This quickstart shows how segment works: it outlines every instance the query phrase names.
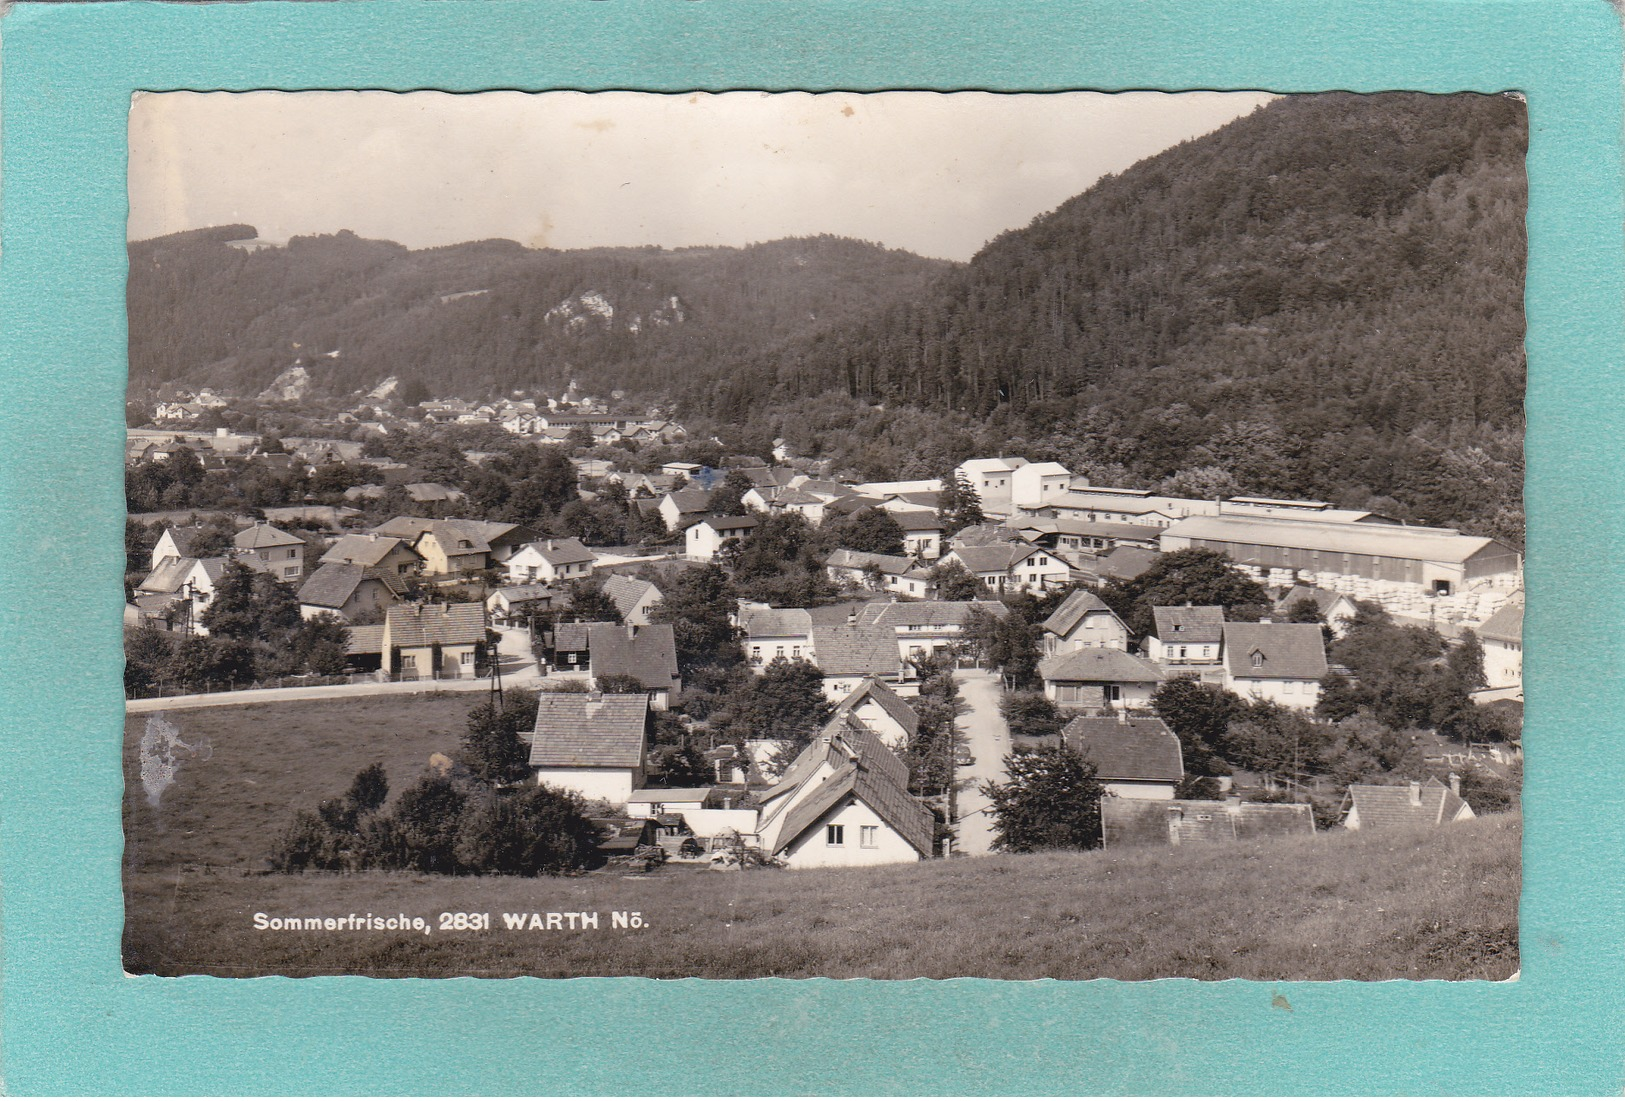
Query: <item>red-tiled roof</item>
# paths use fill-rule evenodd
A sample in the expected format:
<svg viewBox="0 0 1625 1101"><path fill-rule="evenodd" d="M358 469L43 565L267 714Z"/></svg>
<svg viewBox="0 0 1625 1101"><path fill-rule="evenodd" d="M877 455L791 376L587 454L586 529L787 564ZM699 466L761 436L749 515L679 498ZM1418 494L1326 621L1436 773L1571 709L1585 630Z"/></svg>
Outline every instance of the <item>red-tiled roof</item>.
<svg viewBox="0 0 1625 1101"><path fill-rule="evenodd" d="M602 695L544 692L539 695L537 719L532 737L529 765L542 768L638 768L643 764L649 707L647 697L640 693Z"/></svg>
<svg viewBox="0 0 1625 1101"><path fill-rule="evenodd" d="M1183 776L1182 752L1178 739L1160 719L1125 719L1107 717L1077 717L1064 728L1063 736L1069 746L1091 763L1102 781L1145 781L1177 783Z"/></svg>

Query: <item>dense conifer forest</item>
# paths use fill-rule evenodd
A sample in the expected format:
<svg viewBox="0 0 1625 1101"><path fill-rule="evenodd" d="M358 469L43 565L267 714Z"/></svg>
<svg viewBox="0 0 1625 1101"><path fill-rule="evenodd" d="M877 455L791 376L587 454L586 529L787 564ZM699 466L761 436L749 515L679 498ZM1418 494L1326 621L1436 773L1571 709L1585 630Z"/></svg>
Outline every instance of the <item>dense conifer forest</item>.
<svg viewBox="0 0 1625 1101"><path fill-rule="evenodd" d="M1092 480L1203 496L1239 493L1318 498L1522 541L1523 309L1526 114L1514 97L1400 94L1285 97L1219 130L1148 159L991 242L967 264L951 264L830 236L729 249L529 250L507 241L416 251L343 233L249 253L224 243L253 233L241 226L131 244L131 385L146 393L174 383L251 394L300 359L328 393L368 389L387 376L424 380L436 395L474 398L580 380L590 393L613 390L674 403L685 422L730 439L776 438L866 477L931 477L973 453L1059 460Z"/></svg>

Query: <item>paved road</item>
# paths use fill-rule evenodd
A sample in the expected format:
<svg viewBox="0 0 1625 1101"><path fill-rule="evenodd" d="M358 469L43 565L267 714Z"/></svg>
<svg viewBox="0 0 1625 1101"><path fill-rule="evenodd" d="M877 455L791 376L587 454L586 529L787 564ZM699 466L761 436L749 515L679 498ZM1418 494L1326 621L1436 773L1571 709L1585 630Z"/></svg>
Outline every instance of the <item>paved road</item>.
<svg viewBox="0 0 1625 1101"><path fill-rule="evenodd" d="M1002 691L1000 678L996 674L980 670L961 670L954 673L962 704L958 727L975 762L969 767L956 769L957 799L959 818L956 851L969 855L985 855L991 851L995 825L987 811L990 802L979 792L980 783L987 781L1001 783L1009 779L1002 762L1011 749L1009 729L998 709Z"/></svg>

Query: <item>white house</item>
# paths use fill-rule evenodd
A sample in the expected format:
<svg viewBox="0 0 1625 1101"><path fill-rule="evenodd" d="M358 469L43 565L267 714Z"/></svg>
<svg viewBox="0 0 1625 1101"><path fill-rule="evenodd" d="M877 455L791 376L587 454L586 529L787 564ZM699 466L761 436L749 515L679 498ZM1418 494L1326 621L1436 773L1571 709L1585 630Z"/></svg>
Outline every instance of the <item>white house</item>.
<svg viewBox="0 0 1625 1101"><path fill-rule="evenodd" d="M1314 605L1324 624L1329 627L1334 637L1341 637L1346 632L1348 623L1355 618L1358 612L1354 599L1346 594L1306 585L1294 585L1276 604L1277 611L1284 617L1288 615L1305 600Z"/></svg>
<svg viewBox="0 0 1625 1101"><path fill-rule="evenodd" d="M686 555L689 560L703 562L713 561L725 543L731 540L744 540L753 532L758 522L754 517L730 517L706 516L691 524L685 531L685 541Z"/></svg>
<svg viewBox="0 0 1625 1101"><path fill-rule="evenodd" d="M667 493L661 500L657 510L668 529L674 532L683 530L690 521L704 515L708 511L709 491L697 488L684 488Z"/></svg>
<svg viewBox="0 0 1625 1101"><path fill-rule="evenodd" d="M737 615L737 623L744 637L743 643L750 664L758 673L776 658L788 660L810 659L812 651L812 618L805 609L776 609L764 604L741 601Z"/></svg>
<svg viewBox="0 0 1625 1101"><path fill-rule="evenodd" d="M911 510L893 513L893 517L904 532L904 553L919 560L930 561L941 557L943 541L943 526L935 511Z"/></svg>
<svg viewBox="0 0 1625 1101"><path fill-rule="evenodd" d="M186 621L175 620L174 626L202 635L209 633L200 623L202 614L212 599L217 584L229 559L223 557L199 558L181 557L166 557L135 589L135 605L154 615L171 607L178 601L186 600L188 606L179 610Z"/></svg>
<svg viewBox="0 0 1625 1101"><path fill-rule="evenodd" d="M617 574L609 576L604 582L603 593L615 605L623 623L629 626L643 626L650 623L649 614L652 608L663 600L662 592L652 583L635 578Z"/></svg>
<svg viewBox="0 0 1625 1101"><path fill-rule="evenodd" d="M574 792L588 799L601 799L623 806L644 783L650 710L648 697L640 693L619 694L540 692L537 719L531 738L529 762L538 784Z"/></svg>
<svg viewBox="0 0 1625 1101"><path fill-rule="evenodd" d="M788 768L780 781L762 795L757 831L764 852L782 858L790 868L861 866L920 861L933 855L934 820L929 810L908 793L908 767L871 731L848 712L837 715Z"/></svg>
<svg viewBox="0 0 1625 1101"><path fill-rule="evenodd" d="M1524 606L1521 600L1507 603L1480 626L1476 631L1484 651L1484 666L1487 686L1491 688L1507 688L1521 686L1522 655L1521 638Z"/></svg>
<svg viewBox="0 0 1625 1101"><path fill-rule="evenodd" d="M1003 458L967 459L956 468L955 475L965 479L978 496L984 514L997 517L1009 516L1012 508L1013 476L1015 471L1028 464L1026 458Z"/></svg>
<svg viewBox="0 0 1625 1101"><path fill-rule="evenodd" d="M1312 710L1318 702L1321 680L1327 675L1328 666L1320 624L1262 623L1224 623L1222 638L1222 656L1224 667L1224 687L1244 697L1267 700L1300 710Z"/></svg>
<svg viewBox="0 0 1625 1101"><path fill-rule="evenodd" d="M304 540L260 521L249 528L237 533L233 540L236 554L257 569L261 570L282 581L298 581L304 574Z"/></svg>
<svg viewBox="0 0 1625 1101"><path fill-rule="evenodd" d="M825 560L826 573L835 584L865 588L919 598L932 598L935 594L935 584L924 569L919 568L913 558L842 549L836 549Z"/></svg>
<svg viewBox="0 0 1625 1101"><path fill-rule="evenodd" d="M323 563L306 579L297 594L302 617L309 619L324 614L332 614L348 622L358 616L380 613L402 598L406 585L394 571L346 563Z"/></svg>
<svg viewBox="0 0 1625 1101"><path fill-rule="evenodd" d="M561 583L584 579L592 574L596 556L577 539L548 539L525 544L506 561L507 578L516 583Z"/></svg>
<svg viewBox="0 0 1625 1101"><path fill-rule="evenodd" d="M1093 766L1109 797L1141 799L1171 800L1184 774L1181 743L1160 718L1131 718L1120 712L1114 716L1081 716L1072 720L1062 731L1067 744Z"/></svg>
<svg viewBox="0 0 1625 1101"><path fill-rule="evenodd" d="M957 546L942 558L943 562L955 561L962 565L991 591L998 594L1019 592L1040 593L1065 586L1071 579L1071 566L1054 553L1024 542L997 542L979 546Z"/></svg>
<svg viewBox="0 0 1625 1101"><path fill-rule="evenodd" d="M845 697L837 703L837 713L848 712L877 734L888 747L896 751L903 751L918 733L919 721L917 713L889 686L876 678L865 678Z"/></svg>
<svg viewBox="0 0 1625 1101"><path fill-rule="evenodd" d="M1142 640L1141 648L1146 657L1161 665L1218 665L1225 623L1223 606L1185 606L1153 607L1154 633Z"/></svg>
<svg viewBox="0 0 1625 1101"><path fill-rule="evenodd" d="M1002 617L1008 613L1006 606L1000 601L953 601L930 600L926 601L898 601L868 604L859 615L857 622L862 625L883 626L894 631L900 655L907 661L918 660L953 648L965 640L965 627L973 612L978 610L988 615Z"/></svg>
<svg viewBox="0 0 1625 1101"><path fill-rule="evenodd" d="M896 645L895 632L888 627L856 624L852 625L813 625L811 659L824 675L823 687L826 697L833 702L841 701L868 679L897 683L904 679L906 670Z"/></svg>
<svg viewBox="0 0 1625 1101"><path fill-rule="evenodd" d="M1103 647L1127 652L1129 635L1127 627L1111 608L1095 594L1085 589L1078 589L1071 593L1042 625L1044 654L1052 656L1087 647Z"/></svg>

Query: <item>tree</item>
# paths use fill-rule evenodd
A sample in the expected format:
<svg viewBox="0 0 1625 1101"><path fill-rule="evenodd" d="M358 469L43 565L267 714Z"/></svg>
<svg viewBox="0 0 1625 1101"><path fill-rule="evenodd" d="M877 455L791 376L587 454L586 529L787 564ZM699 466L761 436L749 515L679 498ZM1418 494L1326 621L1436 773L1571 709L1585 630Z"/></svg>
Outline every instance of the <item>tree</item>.
<svg viewBox="0 0 1625 1101"><path fill-rule="evenodd" d="M736 607L737 596L728 575L714 563L686 567L668 586L662 586L664 600L650 610L651 622L672 624L679 666L686 682L694 670L706 665L733 666L744 660L736 630L730 618Z"/></svg>
<svg viewBox="0 0 1625 1101"><path fill-rule="evenodd" d="M904 555L906 534L891 512L886 509L867 507L858 510L843 518L832 529L833 541L840 547L856 551L889 555Z"/></svg>
<svg viewBox="0 0 1625 1101"><path fill-rule="evenodd" d="M304 620L291 632L286 647L298 665L307 672L325 675L342 674L348 663L349 626L343 619L329 613L323 613L310 619Z"/></svg>
<svg viewBox="0 0 1625 1101"><path fill-rule="evenodd" d="M743 495L755 488L753 480L742 471L734 470L728 473L720 484L712 490L707 500L707 510L714 515L723 516L738 516L744 513Z"/></svg>
<svg viewBox="0 0 1625 1101"><path fill-rule="evenodd" d="M1021 613L1033 607L1030 599L1016 609L1008 609L1004 615L998 615L982 607L973 608L967 617L964 629L965 638L977 647L984 662L1000 671L1010 684L1018 688L1032 688L1038 684L1037 668L1040 660L1041 628Z"/></svg>
<svg viewBox="0 0 1625 1101"><path fill-rule="evenodd" d="M936 586L937 598L942 600L963 601L985 599L991 596L983 584L956 559L939 563L928 572L928 580Z"/></svg>
<svg viewBox="0 0 1625 1101"><path fill-rule="evenodd" d="M489 784L502 784L519 780L528 773L529 746L519 736L535 727L538 703L535 693L522 690L512 690L504 693L500 708L488 700L470 709L461 745L460 760L475 776Z"/></svg>
<svg viewBox="0 0 1625 1101"><path fill-rule="evenodd" d="M586 815L583 802L577 794L544 786L533 786L510 792L487 792L472 798L462 810L456 823L455 858L458 864L483 874L559 875L588 865L598 842L598 830Z"/></svg>
<svg viewBox="0 0 1625 1101"><path fill-rule="evenodd" d="M834 708L823 692L823 674L816 665L803 659L775 658L750 684L744 697L731 711L729 727L733 740L762 739L779 743L778 760L786 766L829 720Z"/></svg>
<svg viewBox="0 0 1625 1101"><path fill-rule="evenodd" d="M1057 705L1040 691L1022 691L1005 694L1000 703L1000 710L1008 725L1012 736L1030 738L1059 737L1066 721Z"/></svg>
<svg viewBox="0 0 1625 1101"><path fill-rule="evenodd" d="M569 583L566 609L559 617L564 621L622 623L621 612L611 599L604 594L601 582L597 583L577 580Z"/></svg>
<svg viewBox="0 0 1625 1101"><path fill-rule="evenodd" d="M255 590L255 572L238 559L226 563L216 584L213 597L199 618L202 625L213 637L250 640L259 637L260 619Z"/></svg>
<svg viewBox="0 0 1625 1101"><path fill-rule="evenodd" d="M1189 772L1213 775L1227 775L1230 770L1222 755L1222 748L1227 745L1230 723L1243 713L1246 705L1239 696L1217 685L1203 683L1194 675L1182 675L1163 682L1154 692L1151 699L1153 711L1180 740L1185 767Z"/></svg>
<svg viewBox="0 0 1625 1101"><path fill-rule="evenodd" d="M1020 853L1049 849L1093 849L1101 845L1100 801L1105 793L1092 766L1068 746L1058 745L1012 752L1003 760L1010 779L1005 784L983 782L981 792L992 803L991 812L996 825L995 847L1002 851Z"/></svg>
<svg viewBox="0 0 1625 1101"><path fill-rule="evenodd" d="M1131 580L1111 580L1100 590L1100 596L1127 624L1132 635L1143 638L1154 630L1153 607L1188 604L1223 606L1228 620L1256 618L1270 604L1264 588L1239 571L1223 553L1203 548L1192 548L1161 554L1146 571Z"/></svg>
<svg viewBox="0 0 1625 1101"><path fill-rule="evenodd" d="M1253 701L1230 725L1225 746L1227 758L1240 767L1296 782L1319 769L1328 741L1328 729L1315 723L1302 712L1265 701Z"/></svg>
<svg viewBox="0 0 1625 1101"><path fill-rule="evenodd" d="M943 534L945 539L954 535L965 528L978 525L986 522L978 494L967 478L956 470L950 470L941 478L943 489L938 498L937 518L943 526Z"/></svg>
<svg viewBox="0 0 1625 1101"><path fill-rule="evenodd" d="M422 778L400 794L384 829L380 831L380 862L386 867L450 874L461 869L456 855L460 817L467 797L448 778L430 775Z"/></svg>

